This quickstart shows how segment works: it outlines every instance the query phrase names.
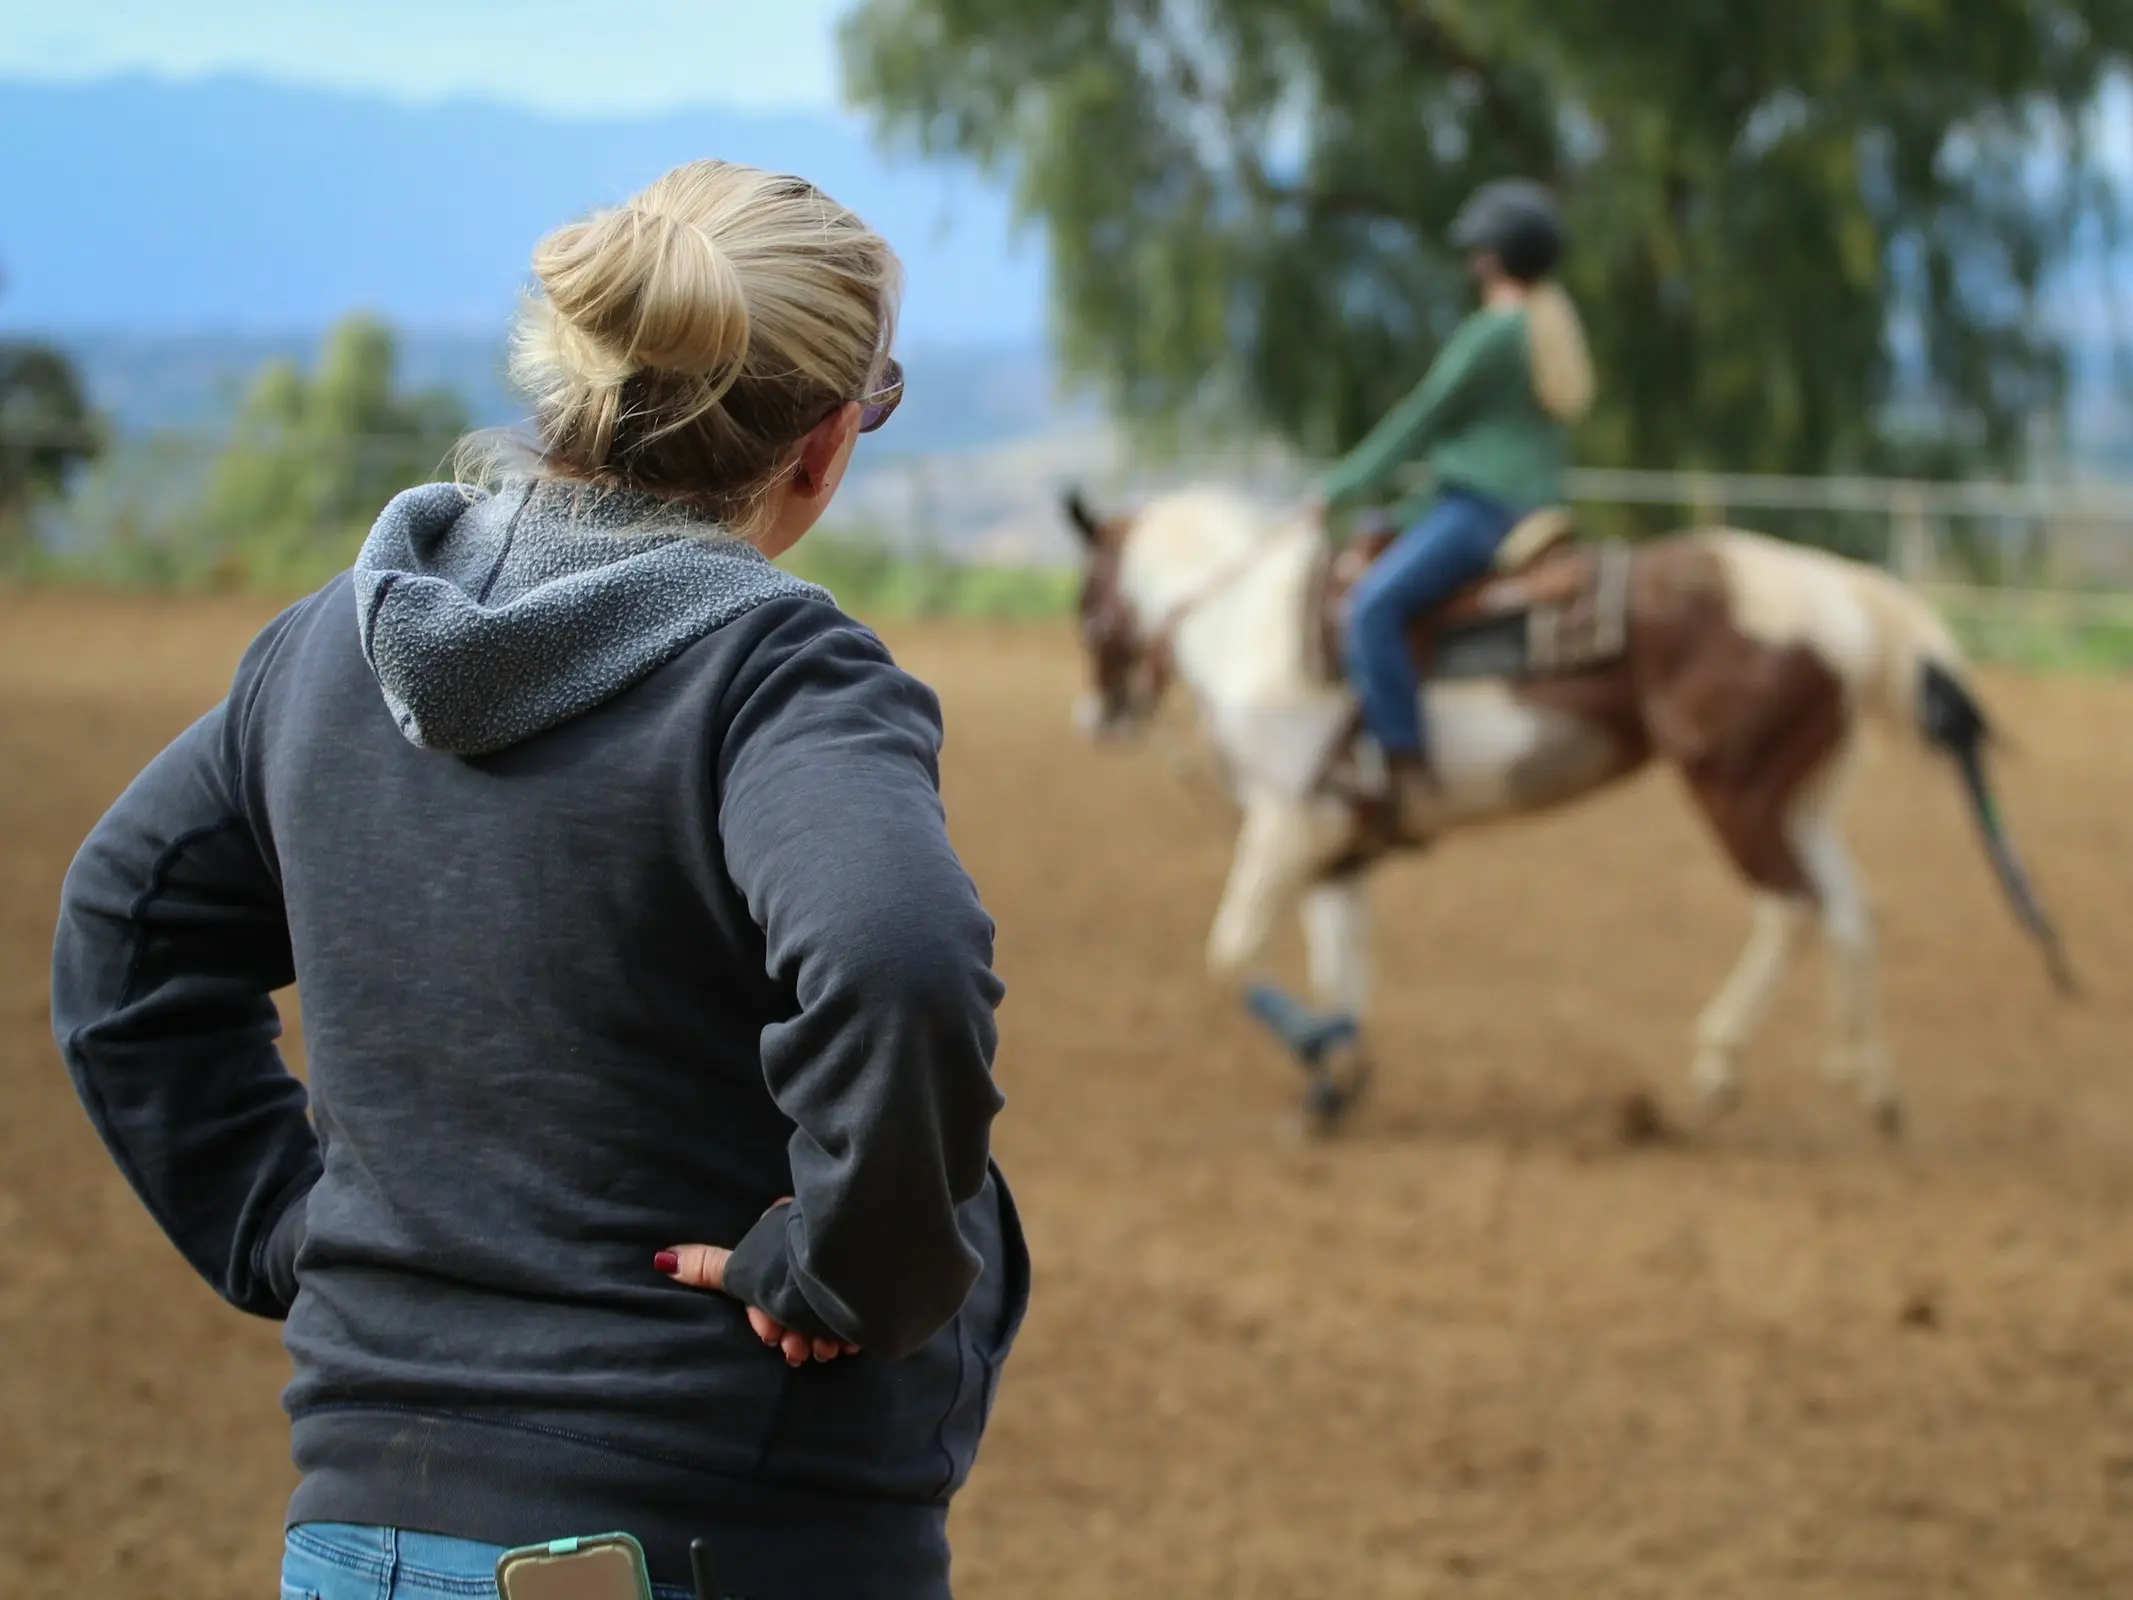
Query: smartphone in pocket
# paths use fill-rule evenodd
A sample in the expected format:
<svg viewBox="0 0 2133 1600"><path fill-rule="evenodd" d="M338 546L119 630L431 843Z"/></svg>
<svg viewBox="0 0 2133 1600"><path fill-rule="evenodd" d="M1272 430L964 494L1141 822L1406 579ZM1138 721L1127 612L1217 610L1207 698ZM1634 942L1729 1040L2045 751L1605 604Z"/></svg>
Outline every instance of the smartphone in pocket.
<svg viewBox="0 0 2133 1600"><path fill-rule="evenodd" d="M620 1532L561 1539L506 1551L497 1559L496 1580L500 1600L652 1600L649 1575L642 1548L633 1536Z"/></svg>

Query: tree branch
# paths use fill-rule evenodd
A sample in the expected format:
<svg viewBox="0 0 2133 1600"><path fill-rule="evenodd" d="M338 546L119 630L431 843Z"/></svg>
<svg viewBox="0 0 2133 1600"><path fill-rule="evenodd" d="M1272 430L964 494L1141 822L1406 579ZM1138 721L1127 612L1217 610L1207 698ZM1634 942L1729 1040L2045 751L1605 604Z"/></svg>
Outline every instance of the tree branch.
<svg viewBox="0 0 2133 1600"><path fill-rule="evenodd" d="M1254 200L1269 207L1295 206L1317 217L1372 222L1393 222L1413 227L1414 219L1390 203L1359 190L1341 188L1323 189L1306 183L1291 185L1274 182L1257 156L1238 155L1235 168L1244 187Z"/></svg>
<svg viewBox="0 0 2133 1600"><path fill-rule="evenodd" d="M1551 184L1560 176L1556 140L1548 130L1537 128L1510 93L1498 71L1458 38L1428 0L1385 0L1388 17L1411 50L1453 72L1469 77L1477 87L1483 108L1500 137L1508 144L1529 176Z"/></svg>

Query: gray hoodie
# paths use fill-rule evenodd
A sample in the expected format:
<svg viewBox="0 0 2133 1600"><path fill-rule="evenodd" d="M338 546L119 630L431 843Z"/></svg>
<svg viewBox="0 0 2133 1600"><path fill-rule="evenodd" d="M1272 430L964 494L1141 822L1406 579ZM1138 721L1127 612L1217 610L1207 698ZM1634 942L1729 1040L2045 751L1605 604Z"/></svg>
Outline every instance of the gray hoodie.
<svg viewBox="0 0 2133 1600"><path fill-rule="evenodd" d="M277 618L246 653L229 695L140 776L89 838L67 879L54 961L53 1026L84 1103L133 1187L195 1267L244 1310L286 1318L295 1460L302 1473L289 1520L376 1523L512 1544L625 1527L645 1542L659 1582L686 1583L688 1539L708 1535L731 1586L755 1598L946 1595L945 1502L967 1475L1027 1293L1027 1254L987 1144L995 1112L992 927L948 842L937 788L938 704L866 630L748 548L640 496L521 483L493 497L439 484L394 499L349 574ZM677 1287L652 1268L656 1249L689 1240L736 1244L727 1298ZM792 1371L747 1328L743 1301L800 1330L858 1343L861 1356ZM303 994L310 1098L280 1064L272 992L294 981Z"/></svg>

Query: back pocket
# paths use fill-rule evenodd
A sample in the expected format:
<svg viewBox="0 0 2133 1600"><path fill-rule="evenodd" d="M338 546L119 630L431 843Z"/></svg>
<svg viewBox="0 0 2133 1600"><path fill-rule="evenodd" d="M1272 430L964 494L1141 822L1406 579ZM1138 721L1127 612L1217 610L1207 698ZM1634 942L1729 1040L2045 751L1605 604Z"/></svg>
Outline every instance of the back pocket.
<svg viewBox="0 0 2133 1600"><path fill-rule="evenodd" d="M300 1524L287 1532L281 1580L281 1600L376 1600L386 1592L392 1566L381 1544L371 1545L359 1533L344 1533L337 1524Z"/></svg>

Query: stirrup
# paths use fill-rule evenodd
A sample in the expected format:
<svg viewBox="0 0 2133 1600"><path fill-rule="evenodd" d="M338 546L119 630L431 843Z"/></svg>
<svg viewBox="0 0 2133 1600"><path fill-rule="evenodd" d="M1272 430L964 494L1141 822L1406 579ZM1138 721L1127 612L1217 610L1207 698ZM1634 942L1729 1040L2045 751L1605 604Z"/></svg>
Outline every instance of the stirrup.
<svg viewBox="0 0 2133 1600"><path fill-rule="evenodd" d="M1434 844L1434 833L1415 828L1403 814L1400 804L1388 794L1371 798L1357 798L1350 803L1358 834L1358 847L1368 851L1392 853L1418 853Z"/></svg>

